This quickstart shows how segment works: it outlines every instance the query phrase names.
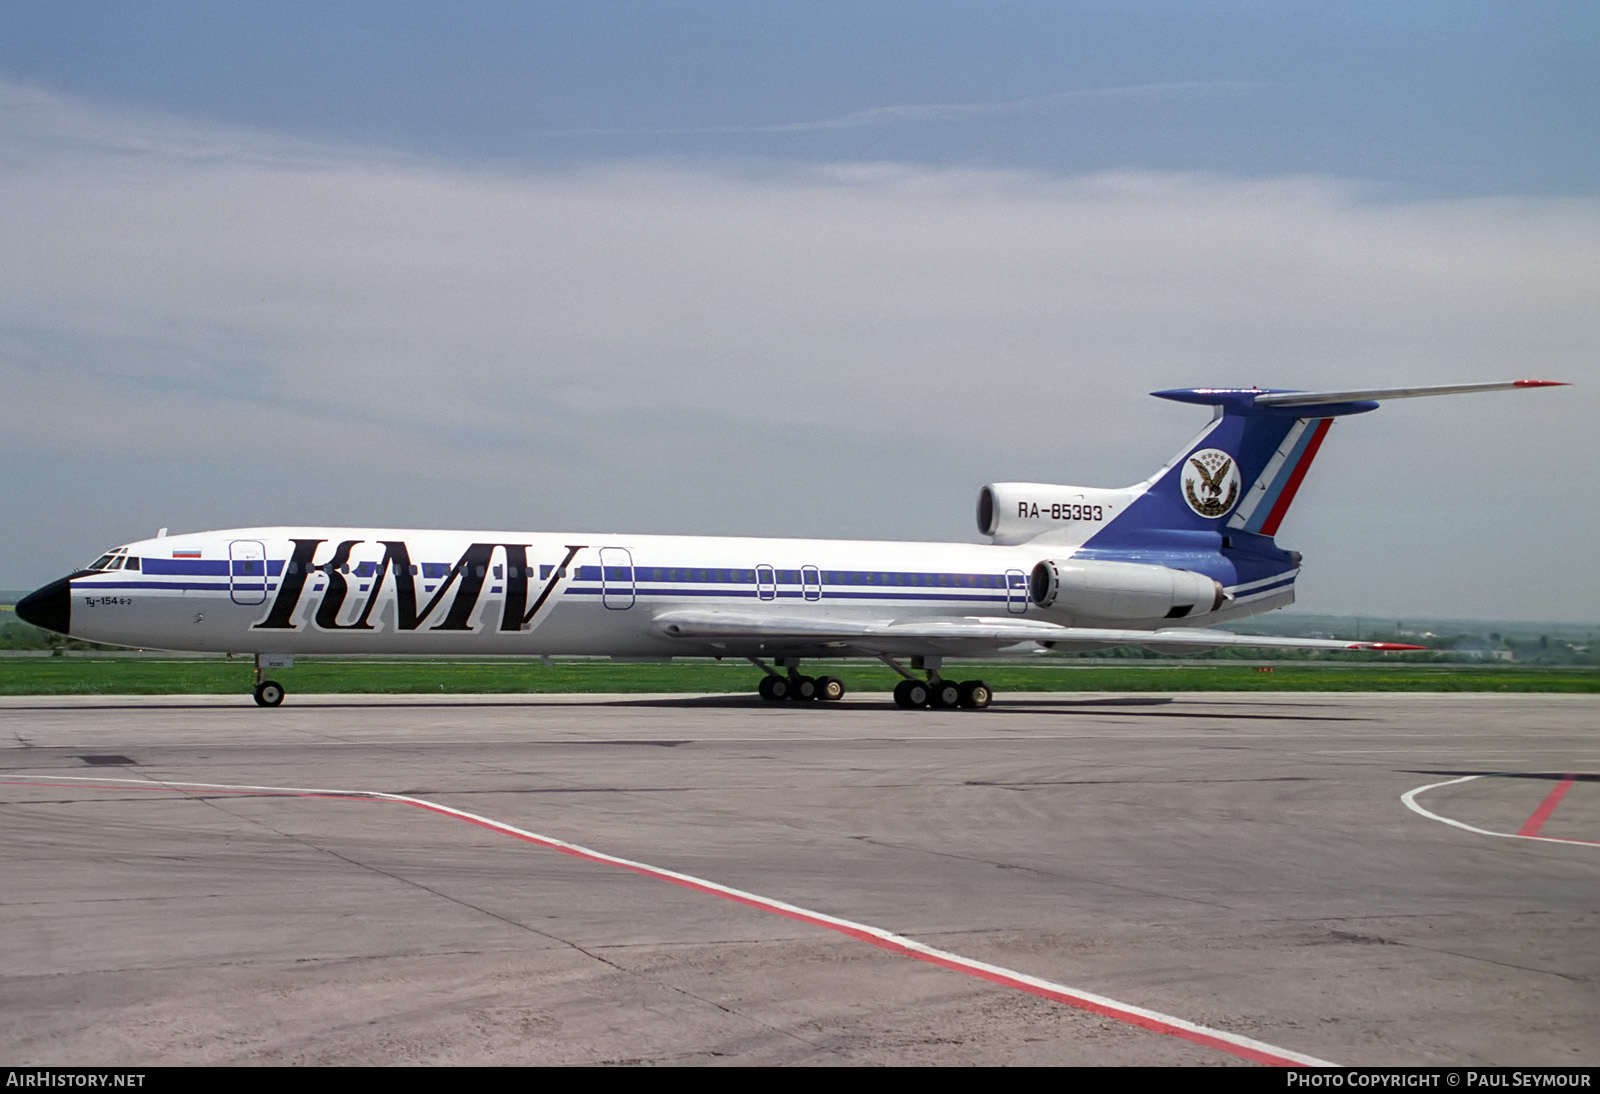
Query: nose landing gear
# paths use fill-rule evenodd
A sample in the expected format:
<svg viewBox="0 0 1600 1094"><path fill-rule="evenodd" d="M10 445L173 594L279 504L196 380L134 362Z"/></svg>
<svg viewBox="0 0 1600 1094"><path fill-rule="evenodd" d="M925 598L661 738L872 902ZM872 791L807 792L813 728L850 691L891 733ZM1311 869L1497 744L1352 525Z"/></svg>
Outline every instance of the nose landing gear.
<svg viewBox="0 0 1600 1094"><path fill-rule="evenodd" d="M265 668L292 668L293 658L286 655L270 655L256 654L254 659L255 665L255 684L252 690L253 698L257 705L264 707L276 707L282 703L285 693L283 686L274 680L265 678Z"/></svg>
<svg viewBox="0 0 1600 1094"><path fill-rule="evenodd" d="M284 697L284 688L275 681L265 680L257 683L253 689L253 696L256 703L264 707L274 707L280 704Z"/></svg>

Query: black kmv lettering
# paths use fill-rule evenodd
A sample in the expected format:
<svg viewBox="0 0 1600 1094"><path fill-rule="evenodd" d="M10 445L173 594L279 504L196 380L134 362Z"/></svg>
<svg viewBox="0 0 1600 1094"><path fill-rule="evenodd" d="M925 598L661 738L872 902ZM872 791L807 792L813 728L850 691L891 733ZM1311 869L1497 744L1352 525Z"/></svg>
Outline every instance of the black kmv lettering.
<svg viewBox="0 0 1600 1094"><path fill-rule="evenodd" d="M566 574L568 567L576 555L586 545L567 545L567 554L560 564L555 567L532 607L523 614L528 588L525 548L521 545L506 545L507 561L513 568L512 573L520 572L524 575L522 580L508 584L500 627L501 631L519 631L526 627L544 605L560 581Z"/></svg>
<svg viewBox="0 0 1600 1094"><path fill-rule="evenodd" d="M283 574L273 606L265 620L255 625L255 629L295 629L292 617L302 595L306 579L317 547L326 540L320 539L295 539L293 551Z"/></svg>
<svg viewBox="0 0 1600 1094"><path fill-rule="evenodd" d="M543 607L567 573L567 568L584 545L567 545L567 555L554 570L530 609L527 605L530 572L526 544L470 543L420 612L409 548L404 541L380 541L385 549L359 617L346 625L337 621L349 594L349 584L342 572L359 540L341 541L330 561L320 566L312 565L315 552L325 539L297 539L269 616L254 629L294 629L293 616L304 591L307 573L317 569L329 578L314 616L315 627L325 630L374 630L369 618L391 573L395 579L396 630L411 631L419 629L454 588L456 593L443 620L431 630L471 631L471 617L480 597L495 548L504 550L508 568L500 631L517 631L525 628Z"/></svg>

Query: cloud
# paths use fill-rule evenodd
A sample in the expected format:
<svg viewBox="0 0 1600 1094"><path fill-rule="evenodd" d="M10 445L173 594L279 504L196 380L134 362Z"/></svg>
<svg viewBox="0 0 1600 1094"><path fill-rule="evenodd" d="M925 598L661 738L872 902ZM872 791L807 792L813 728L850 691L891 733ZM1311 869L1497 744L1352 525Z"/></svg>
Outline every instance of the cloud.
<svg viewBox="0 0 1600 1094"><path fill-rule="evenodd" d="M0 557L20 585L153 527L312 522L971 538L971 501L984 481L1009 478L1115 485L1143 477L1200 424L1191 411L1142 398L1148 389L1199 384L1329 387L1541 376L1595 380L1600 202L1522 198L1375 204L1349 181L1117 173L1080 177L867 164L691 167L645 162L529 173L468 169L110 110L12 86L0 101L0 384L9 407L0 447L12 473ZM1311 591L1395 605L1593 618L1596 592L1567 588L1596 533L1583 422L1594 397L1575 390L1406 404L1339 426L1285 531L1314 561Z"/></svg>
<svg viewBox="0 0 1600 1094"><path fill-rule="evenodd" d="M1187 81L1071 90L1046 95L994 102L927 104L902 104L871 107L831 117L811 120L734 125L701 125L674 127L589 127L541 131L540 137L581 137L674 136L800 133L850 129L906 123L940 122L951 123L1062 106L1076 102L1133 99L1235 92L1263 87L1262 83L1239 81L1191 82Z"/></svg>

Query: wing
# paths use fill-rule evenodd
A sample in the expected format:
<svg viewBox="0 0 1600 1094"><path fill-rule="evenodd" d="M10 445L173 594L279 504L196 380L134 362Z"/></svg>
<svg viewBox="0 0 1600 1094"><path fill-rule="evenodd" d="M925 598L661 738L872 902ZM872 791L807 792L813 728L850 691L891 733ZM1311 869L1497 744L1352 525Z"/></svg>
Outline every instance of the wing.
<svg viewBox="0 0 1600 1094"><path fill-rule="evenodd" d="M836 653L939 654L981 655L1031 642L1047 648L1086 649L1135 644L1168 653L1228 646L1342 650L1420 650L1428 647L1402 644L1235 634L1199 628L1155 630L1067 627L1039 621L981 617L960 617L866 620L803 617L740 611L689 610L666 612L654 618L652 630L664 636L735 652L753 648L769 652L830 650Z"/></svg>

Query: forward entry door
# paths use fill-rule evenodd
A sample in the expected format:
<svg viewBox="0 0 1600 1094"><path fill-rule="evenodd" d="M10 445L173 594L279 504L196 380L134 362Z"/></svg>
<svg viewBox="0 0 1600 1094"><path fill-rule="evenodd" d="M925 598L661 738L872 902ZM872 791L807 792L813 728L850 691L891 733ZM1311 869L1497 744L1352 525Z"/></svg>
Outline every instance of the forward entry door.
<svg viewBox="0 0 1600 1094"><path fill-rule="evenodd" d="M230 596L235 603L243 605L258 605L264 603L266 598L266 565L264 545L260 541L248 540L238 540L230 542L229 557Z"/></svg>
<svg viewBox="0 0 1600 1094"><path fill-rule="evenodd" d="M623 610L631 608L635 601L635 582L633 561L629 549L618 547L604 547L600 549L600 560L603 606L608 609Z"/></svg>

